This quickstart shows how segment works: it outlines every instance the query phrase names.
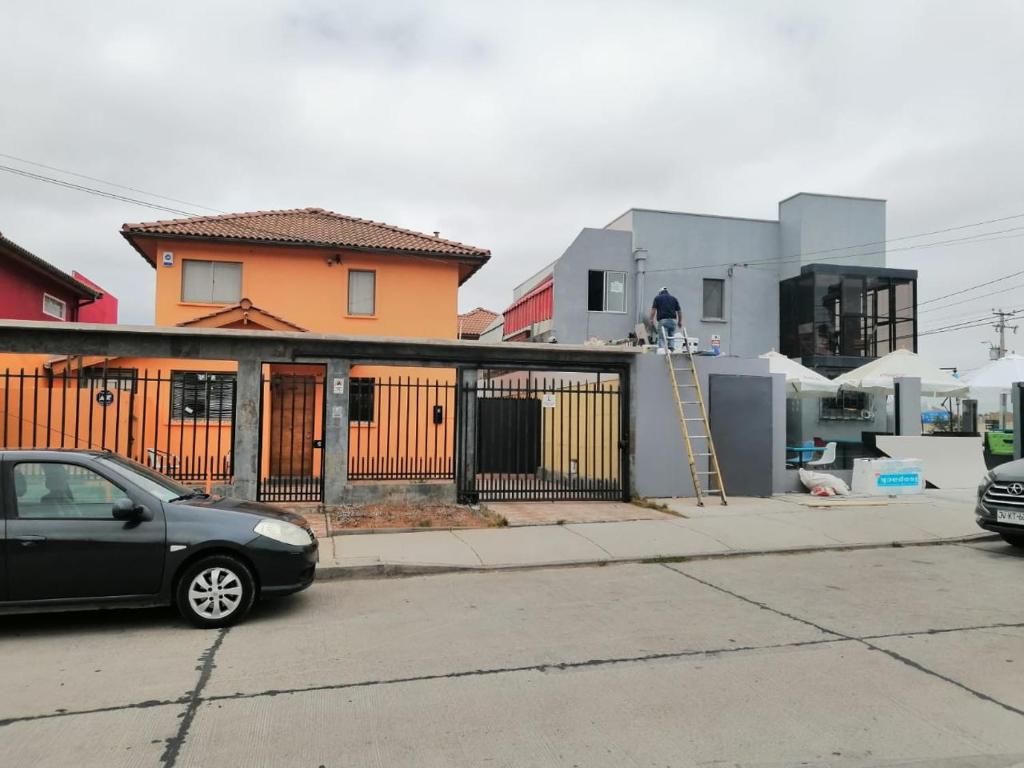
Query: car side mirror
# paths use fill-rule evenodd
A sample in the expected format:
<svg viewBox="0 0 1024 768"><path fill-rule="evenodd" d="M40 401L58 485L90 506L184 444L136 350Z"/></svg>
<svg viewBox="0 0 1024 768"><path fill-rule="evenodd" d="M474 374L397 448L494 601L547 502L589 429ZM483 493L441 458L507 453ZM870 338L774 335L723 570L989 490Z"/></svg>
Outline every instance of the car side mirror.
<svg viewBox="0 0 1024 768"><path fill-rule="evenodd" d="M120 498L114 502L112 509L112 515L115 520L132 521L138 519L142 516L145 510L141 505L137 505L130 498Z"/></svg>

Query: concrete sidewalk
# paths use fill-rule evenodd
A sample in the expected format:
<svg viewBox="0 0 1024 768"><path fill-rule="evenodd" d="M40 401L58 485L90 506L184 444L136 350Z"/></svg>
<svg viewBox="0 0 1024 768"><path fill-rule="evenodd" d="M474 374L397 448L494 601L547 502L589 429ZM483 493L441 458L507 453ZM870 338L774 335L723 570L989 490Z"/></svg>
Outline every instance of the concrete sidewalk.
<svg viewBox="0 0 1024 768"><path fill-rule="evenodd" d="M975 526L973 513L974 493L967 491L933 491L922 496L897 499L836 499L831 506L809 506L823 503L806 495L780 496L768 499L733 499L728 506L697 507L690 499L658 500L682 516L614 522L332 536L322 540L317 578L369 577L431 572L593 564L666 559L698 558L758 553L933 543L991 536Z"/></svg>

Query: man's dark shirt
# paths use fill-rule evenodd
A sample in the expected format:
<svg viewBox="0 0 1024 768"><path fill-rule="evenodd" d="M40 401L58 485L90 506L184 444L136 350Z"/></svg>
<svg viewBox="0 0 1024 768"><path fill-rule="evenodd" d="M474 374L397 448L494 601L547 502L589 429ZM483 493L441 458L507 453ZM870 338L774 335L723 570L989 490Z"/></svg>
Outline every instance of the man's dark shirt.
<svg viewBox="0 0 1024 768"><path fill-rule="evenodd" d="M668 293L660 293L655 296L652 307L656 312L656 320L669 319L675 319L680 310L680 306L676 298Z"/></svg>

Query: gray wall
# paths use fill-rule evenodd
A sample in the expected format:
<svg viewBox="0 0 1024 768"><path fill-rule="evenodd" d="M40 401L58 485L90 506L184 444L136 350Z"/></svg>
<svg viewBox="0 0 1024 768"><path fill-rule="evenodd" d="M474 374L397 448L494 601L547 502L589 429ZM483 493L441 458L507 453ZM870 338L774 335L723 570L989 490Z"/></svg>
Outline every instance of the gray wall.
<svg viewBox="0 0 1024 768"><path fill-rule="evenodd" d="M664 285L680 300L688 334L699 338L702 349L708 349L711 335L720 335L722 354L754 357L778 346L778 278L773 264L760 264L750 266L693 268L705 264L741 263L778 258L778 223L769 221L638 210L633 213L634 248L646 248L648 253L644 303L648 309L659 288ZM708 321L702 319L703 278L725 279L725 321Z"/></svg>
<svg viewBox="0 0 1024 768"><path fill-rule="evenodd" d="M635 325L635 282L632 249L632 237L629 232L600 229L583 229L554 266L554 302L553 331L558 343L579 344L592 337L608 340L626 338ZM626 313L588 312L588 270L614 270L627 272L625 293Z"/></svg>
<svg viewBox="0 0 1024 768"><path fill-rule="evenodd" d="M710 348L710 336L720 335L722 353L740 356L756 356L779 346L779 279L798 274L801 266L819 261L835 263L834 256L849 253L862 254L841 260L843 264L883 267L885 263L884 244L837 252L828 250L860 243L875 243L885 240L885 202L881 200L800 193L779 204L779 221L763 220L641 209L627 211L602 229L584 229L554 265L554 335L561 343L581 343L592 337L607 340L626 338L637 321L634 250L646 249L646 274L643 284L643 312L645 316L659 288L664 285L681 301L687 333L700 339L702 349ZM587 312L587 272L592 269L627 271L626 313ZM705 321L702 305L704 277L725 280L725 320ZM516 288L515 296L520 296L547 272L542 271ZM786 261L798 254L806 254L801 261Z"/></svg>
<svg viewBox="0 0 1024 768"><path fill-rule="evenodd" d="M632 468L633 489L637 495L650 498L669 497L690 497L695 494L687 466L686 454L664 356L649 352L636 359L635 373L631 386L631 402L633 425L634 464ZM702 389L707 397L710 374L745 376L763 376L772 378L773 432L771 455L763 457L763 461L770 462L775 490L780 492L788 483L785 468L785 376L770 374L767 360L721 357L696 357ZM729 480L726 476L726 490L728 494ZM706 470L706 462L699 467Z"/></svg>
<svg viewBox="0 0 1024 768"><path fill-rule="evenodd" d="M779 220L781 255L779 278L784 279L798 275L802 266L822 261L847 265L885 267L886 213L885 200L800 193L779 203ZM860 244L874 244L858 248L848 248ZM835 257L860 253L840 260ZM801 254L800 261L790 260Z"/></svg>

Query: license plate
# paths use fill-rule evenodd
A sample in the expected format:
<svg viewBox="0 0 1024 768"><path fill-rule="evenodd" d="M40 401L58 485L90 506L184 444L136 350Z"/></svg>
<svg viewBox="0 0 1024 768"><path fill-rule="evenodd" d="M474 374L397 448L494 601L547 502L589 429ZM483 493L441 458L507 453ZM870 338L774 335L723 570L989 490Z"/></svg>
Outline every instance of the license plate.
<svg viewBox="0 0 1024 768"><path fill-rule="evenodd" d="M1024 525L1024 510L1016 510L996 509L996 521L1000 523L1007 523L1020 525Z"/></svg>

